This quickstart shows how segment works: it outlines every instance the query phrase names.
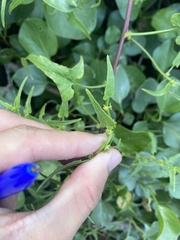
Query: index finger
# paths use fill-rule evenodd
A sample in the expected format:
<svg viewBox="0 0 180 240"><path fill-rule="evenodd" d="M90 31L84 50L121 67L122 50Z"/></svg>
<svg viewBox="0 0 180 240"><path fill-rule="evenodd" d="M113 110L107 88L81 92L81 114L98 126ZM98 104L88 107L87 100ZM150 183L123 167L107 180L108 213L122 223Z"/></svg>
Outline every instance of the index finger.
<svg viewBox="0 0 180 240"><path fill-rule="evenodd" d="M41 160L64 160L73 158L82 157L92 153L97 150L100 146L103 140L107 139L104 134L100 134L96 135L88 133L80 132L69 132L51 129L44 129L25 125L21 125L16 127L7 129L5 131L1 131L0 134L1 149L0 154L0 171L3 171L8 168L16 164L26 162L31 162Z"/></svg>

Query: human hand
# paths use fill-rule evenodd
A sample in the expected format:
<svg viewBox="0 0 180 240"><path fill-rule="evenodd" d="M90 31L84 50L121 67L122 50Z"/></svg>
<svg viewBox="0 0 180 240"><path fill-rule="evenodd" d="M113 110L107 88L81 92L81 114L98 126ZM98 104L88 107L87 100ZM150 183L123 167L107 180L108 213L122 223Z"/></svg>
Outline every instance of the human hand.
<svg viewBox="0 0 180 240"><path fill-rule="evenodd" d="M10 239L13 240L37 240L41 239L56 240L68 240L72 239L78 229L91 212L96 206L101 196L103 189L105 183L111 170L115 168L121 161L121 157L118 151L114 149L110 149L109 153L101 152L89 161L78 166L67 181L63 185L54 198L45 206L38 210L31 212L27 212L21 213L13 211L16 203L16 195L0 201L0 240ZM32 162L40 160L55 159L59 160L75 158L85 156L92 153L97 150L105 139L105 135L95 135L87 133L77 132L67 132L54 130L47 126L21 117L13 113L4 110L0 110L0 141L1 145L0 158L0 172L17 164L25 162Z"/></svg>

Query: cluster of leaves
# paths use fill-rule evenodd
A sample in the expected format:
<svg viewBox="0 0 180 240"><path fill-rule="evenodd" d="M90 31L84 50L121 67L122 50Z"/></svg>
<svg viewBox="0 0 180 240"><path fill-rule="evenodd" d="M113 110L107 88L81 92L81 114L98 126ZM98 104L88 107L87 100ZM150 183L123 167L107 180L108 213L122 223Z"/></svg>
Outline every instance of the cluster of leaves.
<svg viewBox="0 0 180 240"><path fill-rule="evenodd" d="M120 0L111 1L79 0L42 0L1 0L0 51L0 107L8 109L28 118L45 123L54 128L69 130L89 131L95 133L106 129L108 139L101 149L108 149L110 144L119 149L124 157L122 164L111 176L106 185L101 201L77 234L75 239L124 239L128 240L139 239L177 239L180 233L180 213L179 209L180 189L180 122L180 83L179 78L180 54L179 50L180 40L180 4L172 0L167 1L135 0L132 10L129 30L125 35L126 40L116 70L112 67L116 54L123 25L126 20L126 12L128 5L128 1ZM41 175L35 185L26 192L19 195L18 209L29 210L38 208L44 204L53 196L64 180L71 172L71 167L82 160L63 166L58 161L41 162Z"/></svg>

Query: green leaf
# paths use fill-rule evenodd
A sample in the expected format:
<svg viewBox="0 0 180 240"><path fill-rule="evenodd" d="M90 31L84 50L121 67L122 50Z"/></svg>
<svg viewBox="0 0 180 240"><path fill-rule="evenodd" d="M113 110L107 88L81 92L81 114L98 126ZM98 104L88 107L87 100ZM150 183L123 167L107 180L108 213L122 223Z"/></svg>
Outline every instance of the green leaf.
<svg viewBox="0 0 180 240"><path fill-rule="evenodd" d="M32 87L27 98L25 105L24 111L24 115L25 117L30 115L32 113L31 102L32 97L34 89L34 86L32 86Z"/></svg>
<svg viewBox="0 0 180 240"><path fill-rule="evenodd" d="M172 64L174 67L178 68L180 65L180 52L178 52L178 53Z"/></svg>
<svg viewBox="0 0 180 240"><path fill-rule="evenodd" d="M16 210L20 209L24 206L25 202L25 194L22 190L22 192L18 193L17 197L18 197L17 201L17 205Z"/></svg>
<svg viewBox="0 0 180 240"><path fill-rule="evenodd" d="M13 106L14 100L17 94L17 91L13 88L9 88L8 86L6 87L0 87L0 108L5 108L9 110L12 110L13 112Z"/></svg>
<svg viewBox="0 0 180 240"><path fill-rule="evenodd" d="M0 104L8 110L12 110L13 112L13 108L14 109L12 105L3 101L0 99Z"/></svg>
<svg viewBox="0 0 180 240"><path fill-rule="evenodd" d="M115 129L115 137L119 139L121 139L121 151L124 153L129 153L140 152L144 150L149 146L150 146L152 140L151 139L151 135L147 132L140 131L142 132L135 131L132 131L120 125L117 125Z"/></svg>
<svg viewBox="0 0 180 240"><path fill-rule="evenodd" d="M180 233L180 223L176 214L169 208L162 206L159 205L158 208L158 218L159 228L159 232L157 240L164 240L177 239Z"/></svg>
<svg viewBox="0 0 180 240"><path fill-rule="evenodd" d="M35 1L33 0L12 0L12 1L9 7L9 13L11 14L12 11L17 7L22 4L25 4L23 5L28 4L29 4Z"/></svg>
<svg viewBox="0 0 180 240"><path fill-rule="evenodd" d="M45 114L47 103L45 103L40 110L38 118L41 120L43 120L43 117Z"/></svg>
<svg viewBox="0 0 180 240"><path fill-rule="evenodd" d="M178 80L176 85L175 83L173 86L170 92L173 94L167 93L165 95L157 97L157 103L161 113L165 112L174 113L180 111L180 103L176 98L171 95L174 94L178 96L180 95L180 89L179 82ZM157 90L158 91L162 90L166 86L168 82L167 80L164 80L158 85ZM176 83L176 80L175 82Z"/></svg>
<svg viewBox="0 0 180 240"><path fill-rule="evenodd" d="M148 79L144 81L144 83L140 85L137 91L136 91L134 100L132 102L132 107L135 112L139 113L143 112L148 105L151 104L155 103L156 101L155 97L150 95L142 90L144 89L144 88L149 91L151 90L155 90L157 87L157 82L152 78L148 78ZM143 102L142 100L143 98Z"/></svg>
<svg viewBox="0 0 180 240"><path fill-rule="evenodd" d="M92 8L97 7L101 4L101 0L97 0L97 2L90 7Z"/></svg>
<svg viewBox="0 0 180 240"><path fill-rule="evenodd" d="M68 117L69 113L68 112L68 102L66 101L67 102L62 102L59 109L58 116L59 118L63 118Z"/></svg>
<svg viewBox="0 0 180 240"><path fill-rule="evenodd" d="M163 138L166 145L171 147L173 148L180 149L180 113L175 113L175 114L171 116L168 120L164 121L163 122Z"/></svg>
<svg viewBox="0 0 180 240"><path fill-rule="evenodd" d="M73 9L78 7L79 0L60 0L62 1L54 0L43 0L46 4L62 12L71 12Z"/></svg>
<svg viewBox="0 0 180 240"><path fill-rule="evenodd" d="M39 19L26 19L28 20L24 21L20 29L19 34L19 40L21 44L27 52L31 54L35 54L45 56L49 58L55 54L57 50L57 39L45 22Z"/></svg>
<svg viewBox="0 0 180 240"><path fill-rule="evenodd" d="M120 13L123 19L125 19L127 7L128 5L128 1L120 0L116 0L116 3L118 7ZM133 5L131 16L130 20L131 18L131 21L137 20L135 19L137 18L141 8L142 2L139 1L137 4Z"/></svg>
<svg viewBox="0 0 180 240"><path fill-rule="evenodd" d="M101 107L94 97L93 96L90 91L86 89L86 92L90 100L97 115L100 123L101 127L115 127L115 123L116 124L113 119L109 117L106 113Z"/></svg>
<svg viewBox="0 0 180 240"><path fill-rule="evenodd" d="M125 42L125 43L123 47L123 53L126 55L131 56L135 56L139 54L141 54L142 50L132 41L129 41ZM134 36L136 37L132 37L143 47L145 47L146 43L146 41L145 37L141 36Z"/></svg>
<svg viewBox="0 0 180 240"><path fill-rule="evenodd" d="M17 94L14 101L14 108L15 112L17 112L18 113L20 109L21 105L21 97L24 86L27 80L27 76L22 82L20 86Z"/></svg>
<svg viewBox="0 0 180 240"><path fill-rule="evenodd" d="M169 187L169 192L171 197L173 198L180 199L180 174L178 174L175 176L175 180L174 178L175 182L174 183L170 182Z"/></svg>
<svg viewBox="0 0 180 240"><path fill-rule="evenodd" d="M129 80L125 70L124 69L121 65L119 65L116 70L115 75L115 92L113 98L113 100L121 106L122 100L129 94L130 88Z"/></svg>
<svg viewBox="0 0 180 240"><path fill-rule="evenodd" d="M41 56L38 56L31 54L26 58L30 61L37 67L43 71L46 76L53 80L53 81L56 85L61 95L62 99L62 100L66 102L72 98L74 94L74 90L72 89L73 81L82 77L84 72L84 66L82 57L77 65L76 65L72 68L68 68L64 66L54 63L45 57Z"/></svg>
<svg viewBox="0 0 180 240"><path fill-rule="evenodd" d="M171 29L172 28L171 19L172 15L177 12L177 8L173 7L169 7L167 8L163 8L157 11L152 18L152 20L151 24L155 30L160 31L158 30L162 30ZM173 32L168 32L159 34L160 37L163 38L167 39L170 38L175 38L176 36L176 31L171 31Z"/></svg>
<svg viewBox="0 0 180 240"><path fill-rule="evenodd" d="M159 97L157 96L162 96L169 92L169 89L174 85L174 81L171 82L168 82L166 86L165 84L165 87L162 89L158 91L153 91L142 88L143 91L153 96Z"/></svg>
<svg viewBox="0 0 180 240"><path fill-rule="evenodd" d="M1 5L1 18L2 26L5 27L5 12L6 8L7 0L2 0Z"/></svg>
<svg viewBox="0 0 180 240"><path fill-rule="evenodd" d="M46 176L48 176L53 172L59 167L59 163L60 162L56 161L50 160L52 161L39 161L38 164L41 168L41 173ZM57 180L59 181L59 177L58 175L54 175L52 178L52 179ZM44 177L43 176L39 174L37 179L40 180L44 180Z"/></svg>
<svg viewBox="0 0 180 240"><path fill-rule="evenodd" d="M171 20L171 24L175 27L176 27L180 28L180 13L176 13L172 15Z"/></svg>
<svg viewBox="0 0 180 240"><path fill-rule="evenodd" d="M105 34L105 42L110 45L116 43L120 38L120 30L115 26L109 26L106 31Z"/></svg>
<svg viewBox="0 0 180 240"><path fill-rule="evenodd" d="M43 93L48 83L46 77L43 72L38 69L38 68L31 64L32 65L28 65L23 68L18 69L14 75L13 74L12 80L19 86L21 85L22 81L26 76L27 78L27 80L25 85L23 89L23 92L28 95L33 85L34 87L33 96L38 96Z"/></svg>
<svg viewBox="0 0 180 240"><path fill-rule="evenodd" d="M48 6L45 10L45 17L48 25L53 32L57 35L64 38L73 39L78 40L87 38L90 34L95 28L96 26L97 16L97 12L96 8L91 8L92 2L96 2L93 0L93 1L89 1L84 4L79 8L74 9L70 16L70 23L68 20L69 14L64 12L56 11L58 10L55 11L49 7ZM77 19L72 20L73 16L77 17L75 18ZM78 18L78 23L77 21Z"/></svg>
<svg viewBox="0 0 180 240"><path fill-rule="evenodd" d="M102 227L108 226L108 224L110 224L115 214L115 210L114 207L113 207L108 203L100 201L99 203L90 216L92 220L97 226Z"/></svg>
<svg viewBox="0 0 180 240"><path fill-rule="evenodd" d="M90 34L88 30L84 24L80 20L76 15L74 12L70 12L68 15L67 21L75 27L83 32L86 37L90 40L91 40Z"/></svg>
<svg viewBox="0 0 180 240"><path fill-rule="evenodd" d="M115 87L115 79L113 69L108 55L107 57L107 76L106 85L103 98L105 100L109 99L114 95Z"/></svg>
<svg viewBox="0 0 180 240"><path fill-rule="evenodd" d="M161 44L153 51L153 55L152 55L154 60L162 71L166 71L168 67L171 67L173 61L176 56L177 53L176 52L174 49L174 41L173 41L170 39L167 40ZM163 62L162 60L163 58ZM165 56L167 57L164 57Z"/></svg>
<svg viewBox="0 0 180 240"><path fill-rule="evenodd" d="M159 231L158 226L158 222L156 221L154 222L153 222L150 228L145 232L144 231L144 235L143 235L145 239L152 240L157 239L158 229Z"/></svg>
<svg viewBox="0 0 180 240"><path fill-rule="evenodd" d="M10 48L2 48L4 49L0 49L0 63L6 63L10 62L14 57L15 59L16 53L14 50L15 49Z"/></svg>
<svg viewBox="0 0 180 240"><path fill-rule="evenodd" d="M133 91L133 92L137 90L141 84L145 81L146 77L144 73L140 69L133 65L126 65L128 66L124 66L126 67L124 68L128 77L129 83L130 83L131 91Z"/></svg>
<svg viewBox="0 0 180 240"><path fill-rule="evenodd" d="M169 91L169 94L179 101L180 101L180 96L177 95L172 92Z"/></svg>
<svg viewBox="0 0 180 240"><path fill-rule="evenodd" d="M175 41L177 45L180 45L180 34L176 39Z"/></svg>

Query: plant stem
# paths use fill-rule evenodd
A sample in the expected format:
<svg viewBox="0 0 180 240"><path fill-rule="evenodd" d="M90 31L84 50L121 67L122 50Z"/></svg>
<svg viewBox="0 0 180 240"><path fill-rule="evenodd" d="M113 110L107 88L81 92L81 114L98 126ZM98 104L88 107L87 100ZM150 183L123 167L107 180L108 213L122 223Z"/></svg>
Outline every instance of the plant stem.
<svg viewBox="0 0 180 240"><path fill-rule="evenodd" d="M156 69L164 78L170 81L173 81L173 79L172 79L168 76L166 76L168 75L164 73L157 64L152 57L144 47L138 43L135 39L131 38L129 39L138 46L148 57L149 58Z"/></svg>
<svg viewBox="0 0 180 240"><path fill-rule="evenodd" d="M130 19L132 9L133 1L134 0L129 0L128 2L128 6L127 8L125 20L124 24L123 29L119 43L118 48L115 59L113 66L113 70L115 73L118 63L121 53L122 49L125 39L125 33L128 31Z"/></svg>
<svg viewBox="0 0 180 240"><path fill-rule="evenodd" d="M132 37L130 36L144 36L153 35L165 33L177 30L180 28L171 28L169 29L156 31L142 32L138 33L140 32L132 32L128 31L125 35L125 37L130 38Z"/></svg>

